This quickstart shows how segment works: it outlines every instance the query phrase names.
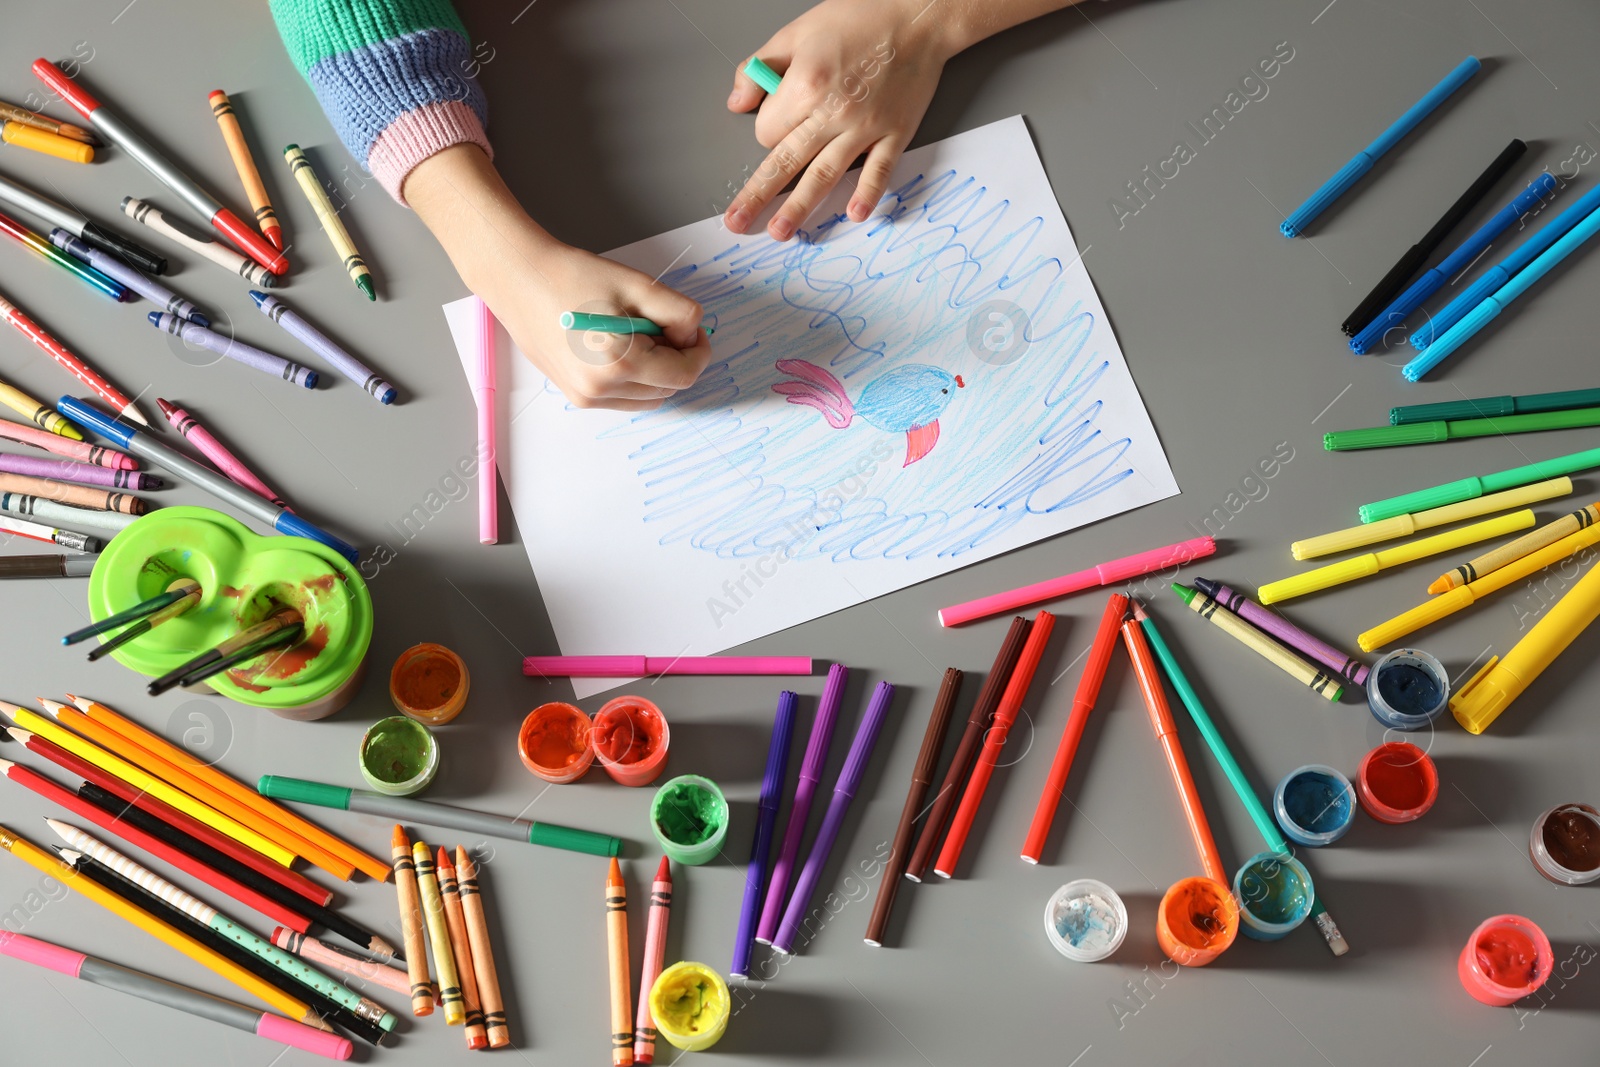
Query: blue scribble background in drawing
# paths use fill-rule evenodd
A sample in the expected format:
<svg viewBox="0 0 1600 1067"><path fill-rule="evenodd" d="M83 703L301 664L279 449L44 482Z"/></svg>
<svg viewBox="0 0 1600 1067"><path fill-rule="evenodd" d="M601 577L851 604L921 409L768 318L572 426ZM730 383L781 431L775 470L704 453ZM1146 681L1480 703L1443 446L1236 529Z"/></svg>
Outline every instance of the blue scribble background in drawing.
<svg viewBox="0 0 1600 1067"><path fill-rule="evenodd" d="M676 264L661 280L702 302L715 329L720 360L670 406L630 418L599 436L626 443L640 483L640 517L665 545L685 545L729 559L783 550L793 559L863 560L961 557L1031 518L1079 506L1131 477L1130 437L1108 424L1096 390L1109 366L1094 341L1110 334L1081 303L1065 300L1065 263L1038 246L1043 219L1025 215L970 175L949 171L916 176L884 198L871 221L857 225L832 217L787 243L729 235L727 248L701 261ZM978 358L966 342L967 317L985 301L999 297L1027 312L1029 347L1022 359L1001 366ZM896 460L881 465L864 491L818 520L819 496L856 472L852 465L881 434L893 434ZM934 438L907 423L932 415Z"/></svg>

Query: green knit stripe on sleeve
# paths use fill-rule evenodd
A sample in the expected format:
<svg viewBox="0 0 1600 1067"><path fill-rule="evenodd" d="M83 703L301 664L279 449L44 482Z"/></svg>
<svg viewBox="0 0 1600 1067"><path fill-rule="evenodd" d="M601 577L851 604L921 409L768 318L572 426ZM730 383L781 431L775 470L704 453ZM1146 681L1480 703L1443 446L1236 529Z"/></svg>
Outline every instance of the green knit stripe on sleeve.
<svg viewBox="0 0 1600 1067"><path fill-rule="evenodd" d="M316 64L328 57L428 29L447 29L467 37L466 27L448 0L270 0L271 11L290 56L297 69L304 75Z"/></svg>

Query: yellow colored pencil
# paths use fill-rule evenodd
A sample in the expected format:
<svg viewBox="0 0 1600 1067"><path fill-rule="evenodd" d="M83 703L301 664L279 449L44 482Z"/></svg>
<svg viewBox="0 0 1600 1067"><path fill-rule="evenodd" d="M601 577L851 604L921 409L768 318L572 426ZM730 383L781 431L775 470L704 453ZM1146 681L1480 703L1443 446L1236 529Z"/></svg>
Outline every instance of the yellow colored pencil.
<svg viewBox="0 0 1600 1067"><path fill-rule="evenodd" d="M72 440L83 441L82 434L58 412L11 385L0 380L0 403L14 410L36 425L50 432Z"/></svg>
<svg viewBox="0 0 1600 1067"><path fill-rule="evenodd" d="M1571 478L1564 476L1416 513L1398 515L1386 520L1365 524L1294 542L1290 548L1295 559L1304 560L1338 553L1380 542L1410 535L1418 531L1569 495L1573 490Z"/></svg>
<svg viewBox="0 0 1600 1067"><path fill-rule="evenodd" d="M299 186L311 205L322 227L352 280L370 301L376 299L375 289L371 278L371 272L339 217L316 172L299 147L292 144L285 148L284 156Z"/></svg>
<svg viewBox="0 0 1600 1067"><path fill-rule="evenodd" d="M1501 547L1480 555L1440 576L1427 588L1430 594L1439 594L1472 582L1512 562L1600 521L1600 502L1596 502L1553 521Z"/></svg>
<svg viewBox="0 0 1600 1067"><path fill-rule="evenodd" d="M1530 508L1411 542L1375 553L1369 553L1261 586L1257 592L1260 603L1267 605L1375 574L1381 570L1530 527L1536 520Z"/></svg>

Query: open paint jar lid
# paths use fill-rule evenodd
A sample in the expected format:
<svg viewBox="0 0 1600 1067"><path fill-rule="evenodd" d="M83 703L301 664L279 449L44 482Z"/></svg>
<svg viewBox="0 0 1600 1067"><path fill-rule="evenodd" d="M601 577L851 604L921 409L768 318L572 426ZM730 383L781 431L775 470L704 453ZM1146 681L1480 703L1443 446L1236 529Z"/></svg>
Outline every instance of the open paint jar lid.
<svg viewBox="0 0 1600 1067"><path fill-rule="evenodd" d="M1564 885L1584 885L1600 879L1600 813L1593 806L1577 803L1567 803L1548 809L1535 822L1530 835L1530 856L1538 872L1549 880Z"/></svg>
<svg viewBox="0 0 1600 1067"><path fill-rule="evenodd" d="M1063 885L1051 895L1044 909L1044 925L1048 940L1064 957L1079 962L1094 962L1108 958L1121 946L1127 933L1128 917L1124 902L1111 887L1095 879L1081 878Z"/></svg>

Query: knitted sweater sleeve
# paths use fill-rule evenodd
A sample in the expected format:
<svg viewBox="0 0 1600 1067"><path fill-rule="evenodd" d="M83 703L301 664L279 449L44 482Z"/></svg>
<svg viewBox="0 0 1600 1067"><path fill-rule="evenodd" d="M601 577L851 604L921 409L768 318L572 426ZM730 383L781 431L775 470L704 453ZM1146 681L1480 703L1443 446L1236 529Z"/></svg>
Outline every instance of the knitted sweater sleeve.
<svg viewBox="0 0 1600 1067"><path fill-rule="evenodd" d="M404 201L400 191L410 170L432 155L455 144L472 143L493 155L485 133L487 99L471 74L477 69L465 27L448 0L269 0L272 13L292 61L311 86L343 143L397 200Z"/></svg>

